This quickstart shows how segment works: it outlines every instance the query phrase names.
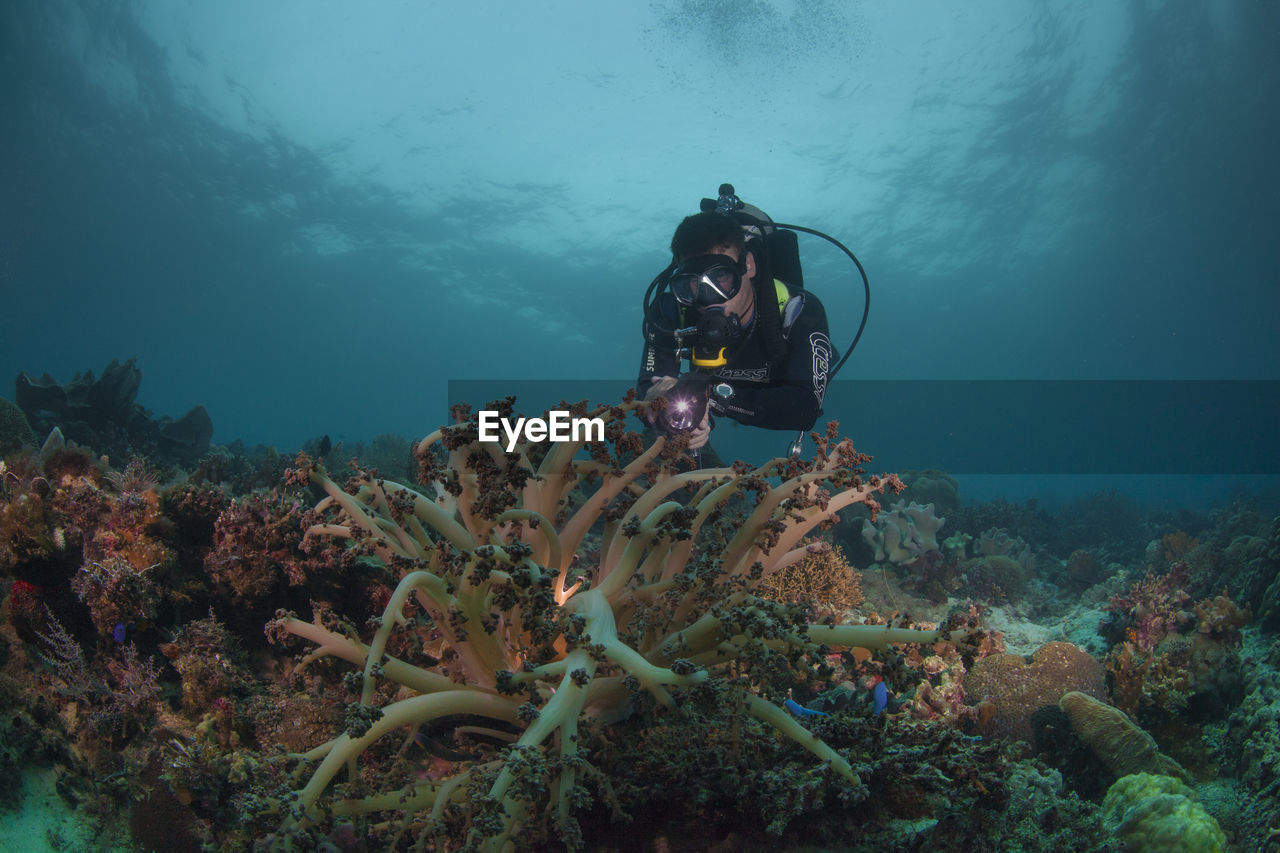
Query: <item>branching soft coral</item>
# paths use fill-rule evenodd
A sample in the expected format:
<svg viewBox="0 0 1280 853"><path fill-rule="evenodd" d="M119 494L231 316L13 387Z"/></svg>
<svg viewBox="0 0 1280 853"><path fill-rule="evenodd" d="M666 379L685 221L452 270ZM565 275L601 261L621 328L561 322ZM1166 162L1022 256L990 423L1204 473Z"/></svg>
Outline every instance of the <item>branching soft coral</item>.
<svg viewBox="0 0 1280 853"><path fill-rule="evenodd" d="M506 454L495 443L481 443L474 420L438 431L417 445L424 492L361 474L342 488L307 459L292 477L321 485L327 494L308 537L333 537L397 572L401 577L370 640L363 642L353 630L282 616L271 628L315 643L310 660L332 655L361 668L359 703L348 710L348 730L304 756L319 763L292 803L276 843L286 848L326 818L400 811L401 822L383 825L393 841L416 835L419 845L445 846L444 827L468 831L469 845L501 850L519 827L550 818L566 845L581 843L572 811L584 801L583 779L596 773L579 749L578 727L585 714L604 724L627 715L634 694L646 693L663 706L676 707L681 689L719 679L745 710L813 753L853 786L860 782L849 762L779 707L776 684L743 675L753 667L803 671L834 645L882 649L891 643L935 643L940 632L865 625L809 625L791 608L757 598L747 591L757 581L806 556L801 537L854 502L880 508L874 497L897 478L863 477L864 456L829 433L811 463L776 459L762 466L678 471L662 438L645 450L625 427L626 414L642 404L631 402L590 413L607 421L606 444L523 445ZM460 762L454 774L436 780L405 772L403 786L361 796L359 764L382 738L405 729L408 744L423 726L457 715L483 720L493 733L512 732L513 746L486 758ZM419 650L433 641L432 665L417 665L388 654L417 632ZM344 767L353 786L335 801L331 787ZM746 519L725 511L730 502L746 506ZM575 562L588 551L599 554L591 566Z"/></svg>
<svg viewBox="0 0 1280 853"><path fill-rule="evenodd" d="M842 548L822 542L816 542L808 546L808 552L803 559L769 576L755 588L763 596L777 601L802 603L811 607L814 615L827 621L841 621L845 611L863 603L861 576L851 568Z"/></svg>

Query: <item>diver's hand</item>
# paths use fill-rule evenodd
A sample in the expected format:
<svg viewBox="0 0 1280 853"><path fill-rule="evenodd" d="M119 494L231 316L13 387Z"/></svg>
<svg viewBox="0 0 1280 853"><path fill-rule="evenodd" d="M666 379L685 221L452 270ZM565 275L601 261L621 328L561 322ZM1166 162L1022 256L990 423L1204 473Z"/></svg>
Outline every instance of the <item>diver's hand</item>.
<svg viewBox="0 0 1280 853"><path fill-rule="evenodd" d="M655 376L649 389L644 396L644 402L651 402L655 399L664 395L675 387L678 381L678 377L666 376Z"/></svg>
<svg viewBox="0 0 1280 853"><path fill-rule="evenodd" d="M698 449L708 444L711 428L709 408L704 414L701 423L695 428L688 433L689 441L688 448L692 450Z"/></svg>
<svg viewBox="0 0 1280 853"><path fill-rule="evenodd" d="M678 378L669 376L654 376L650 387L643 398L645 403L650 403L672 390L678 382ZM656 413L650 408L645 411L645 416L651 426L656 426Z"/></svg>

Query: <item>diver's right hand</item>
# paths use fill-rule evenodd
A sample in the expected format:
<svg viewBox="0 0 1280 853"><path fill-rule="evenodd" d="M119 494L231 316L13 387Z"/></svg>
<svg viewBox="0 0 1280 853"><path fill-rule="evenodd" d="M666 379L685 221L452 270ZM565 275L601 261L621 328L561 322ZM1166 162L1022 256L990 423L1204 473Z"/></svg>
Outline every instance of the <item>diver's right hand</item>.
<svg viewBox="0 0 1280 853"><path fill-rule="evenodd" d="M670 376L656 376L651 379L652 384L644 397L644 402L651 402L655 399L664 395L675 387L678 382L678 378Z"/></svg>

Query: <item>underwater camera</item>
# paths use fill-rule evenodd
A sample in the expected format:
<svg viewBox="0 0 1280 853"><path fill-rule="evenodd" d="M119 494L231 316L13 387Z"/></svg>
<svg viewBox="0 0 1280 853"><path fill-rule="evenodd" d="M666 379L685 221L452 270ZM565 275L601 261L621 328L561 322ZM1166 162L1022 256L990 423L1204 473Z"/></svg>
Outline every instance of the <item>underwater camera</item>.
<svg viewBox="0 0 1280 853"><path fill-rule="evenodd" d="M667 403L655 413L654 427L666 435L680 434L697 428L701 423L706 413L709 399L710 377L701 372L693 372L682 375L675 386L663 396Z"/></svg>

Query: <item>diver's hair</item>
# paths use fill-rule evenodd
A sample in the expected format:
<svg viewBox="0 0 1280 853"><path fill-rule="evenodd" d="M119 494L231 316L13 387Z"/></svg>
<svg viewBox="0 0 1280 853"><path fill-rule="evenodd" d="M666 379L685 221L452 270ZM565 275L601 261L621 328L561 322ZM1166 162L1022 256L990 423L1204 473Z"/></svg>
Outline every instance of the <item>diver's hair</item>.
<svg viewBox="0 0 1280 853"><path fill-rule="evenodd" d="M709 253L714 249L725 247L737 249L740 257L745 253L746 243L743 226L730 216L714 212L701 212L687 217L678 226L672 238L671 249L674 257L678 260L696 255Z"/></svg>

